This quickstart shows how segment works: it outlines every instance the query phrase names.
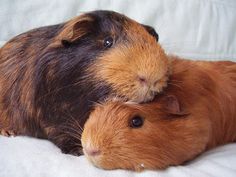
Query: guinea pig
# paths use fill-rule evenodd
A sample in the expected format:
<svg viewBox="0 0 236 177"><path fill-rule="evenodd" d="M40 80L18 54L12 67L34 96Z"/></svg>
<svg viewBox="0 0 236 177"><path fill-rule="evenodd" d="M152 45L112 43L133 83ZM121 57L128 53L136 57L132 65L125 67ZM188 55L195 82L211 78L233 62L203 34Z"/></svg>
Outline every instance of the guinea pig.
<svg viewBox="0 0 236 177"><path fill-rule="evenodd" d="M160 93L167 84L169 70L169 61L167 56L158 43L158 35L153 28L139 23L125 16L115 12L109 11L93 11L74 18L64 23L56 25L38 28L19 35L15 37L5 44L0 50L0 128L1 132L15 132L16 135L26 135L36 137L49 139L61 148L63 152L76 154L81 140L73 139L75 128L72 126L77 125L82 128L95 102L101 101L106 98L116 96L126 100L130 100L136 102L145 102L153 99L156 93Z"/></svg>
<svg viewBox="0 0 236 177"><path fill-rule="evenodd" d="M168 86L161 95L157 95L153 102L141 104L130 102L112 101L110 100L96 105L85 125L81 140L84 154L95 166L106 169L126 169L139 171L145 169L163 169L173 165L179 165L192 159L203 152L214 147L227 143L236 141L236 63L228 61L222 62L193 61L177 59L173 58L172 67L172 73L169 79Z"/></svg>

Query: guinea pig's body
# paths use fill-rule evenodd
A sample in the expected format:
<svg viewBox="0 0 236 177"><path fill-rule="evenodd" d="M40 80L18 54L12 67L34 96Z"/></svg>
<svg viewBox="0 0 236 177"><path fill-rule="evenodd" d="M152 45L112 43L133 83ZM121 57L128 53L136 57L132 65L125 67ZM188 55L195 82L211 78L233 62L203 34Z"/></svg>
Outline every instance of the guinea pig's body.
<svg viewBox="0 0 236 177"><path fill-rule="evenodd" d="M162 95L157 96L153 102L143 104L129 103L125 103L117 101L109 101L95 107L85 125L82 137L83 150L85 154L92 163L99 167L107 169L114 169L119 168L135 170L150 169L160 169L165 168L171 165L179 165L186 161L190 160L204 151L223 144L236 141L236 63L228 61L211 62L183 60L173 58L172 67L172 73L167 87Z"/></svg>
<svg viewBox="0 0 236 177"><path fill-rule="evenodd" d="M0 131L4 132L8 131L13 132L17 135L25 135L49 139L61 148L64 152L78 154L78 147L80 143L77 136L75 138L74 134L78 134L78 127L82 127L94 103L113 96L121 97L127 100L132 100L136 102L144 102L153 99L156 93L161 92L162 88L166 86L166 81L168 78L168 60L164 52L157 42L157 35L153 29L147 26L138 23L123 15L114 12L106 11L94 11L77 17L67 22L62 24L35 29L17 36L4 45L0 50Z"/></svg>

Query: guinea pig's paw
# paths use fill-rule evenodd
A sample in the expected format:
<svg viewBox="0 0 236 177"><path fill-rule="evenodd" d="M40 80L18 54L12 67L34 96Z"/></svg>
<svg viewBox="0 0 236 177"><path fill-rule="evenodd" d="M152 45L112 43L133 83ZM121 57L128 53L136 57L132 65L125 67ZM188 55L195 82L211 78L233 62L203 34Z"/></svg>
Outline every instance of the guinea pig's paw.
<svg viewBox="0 0 236 177"><path fill-rule="evenodd" d="M4 130L0 130L0 135L8 137L12 137L16 136L16 135L15 131L11 130L7 130L3 129Z"/></svg>

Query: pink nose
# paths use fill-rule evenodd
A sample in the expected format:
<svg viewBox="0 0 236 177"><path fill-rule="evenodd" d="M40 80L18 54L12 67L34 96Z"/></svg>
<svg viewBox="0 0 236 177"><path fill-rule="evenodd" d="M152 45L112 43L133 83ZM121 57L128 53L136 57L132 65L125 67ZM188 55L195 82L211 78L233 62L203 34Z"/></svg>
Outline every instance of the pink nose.
<svg viewBox="0 0 236 177"><path fill-rule="evenodd" d="M147 83L147 81L145 77L140 77L142 76L138 77L139 81L141 84L142 85L146 85Z"/></svg>
<svg viewBox="0 0 236 177"><path fill-rule="evenodd" d="M98 149L92 148L86 148L84 149L86 153L90 156L96 156L100 154L102 152Z"/></svg>

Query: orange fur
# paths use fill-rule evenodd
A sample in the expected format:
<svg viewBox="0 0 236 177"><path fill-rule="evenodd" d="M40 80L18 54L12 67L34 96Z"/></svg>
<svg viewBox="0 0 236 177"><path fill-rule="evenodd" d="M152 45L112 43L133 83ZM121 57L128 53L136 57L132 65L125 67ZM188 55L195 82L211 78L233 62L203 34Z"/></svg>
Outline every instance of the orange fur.
<svg viewBox="0 0 236 177"><path fill-rule="evenodd" d="M37 28L16 36L5 44L0 50L0 131L4 132L13 131L18 135L24 135L48 139L57 145L64 152L79 155L81 150L80 143L80 137L74 135L74 131L75 127L71 128L71 125L82 127L87 119L94 104L94 103L117 96L125 100L130 100L138 102L144 102L152 100L157 93L161 92L166 85L169 72L169 67L168 58L158 43L158 35L152 27L138 23L131 19L121 14L110 11L93 11L81 15L70 20L64 23Z"/></svg>
<svg viewBox="0 0 236 177"><path fill-rule="evenodd" d="M236 141L236 63L232 62L211 62L183 60L172 57L172 65L173 69L168 86L162 95L156 97L154 101L146 104L125 103L118 101L108 101L97 106L86 123L84 129L82 136L82 143L85 154L92 163L97 166L106 169L114 169L118 168L135 170L150 169L160 169L165 168L171 165L179 165L187 161L192 159L204 151L212 148L216 146ZM128 125L132 118L137 115L143 117L144 123L142 127L138 128L132 128ZM86 150L87 148L100 150L100 154L95 156L87 155ZM177 99L171 99L172 97Z"/></svg>
<svg viewBox="0 0 236 177"><path fill-rule="evenodd" d="M152 100L157 93L161 93L164 87L166 87L169 73L170 70L167 56L161 46L157 43L155 38L149 34L147 32L140 24L130 19L129 23L126 24L122 27L125 28L127 41L117 41L118 47L111 50L105 54L107 55L103 55L88 69L88 73L96 73L96 79L100 80L101 79L112 86L112 87L119 95L123 95L126 99L137 102L144 102ZM139 80L139 78L143 78L148 82L142 85Z"/></svg>

